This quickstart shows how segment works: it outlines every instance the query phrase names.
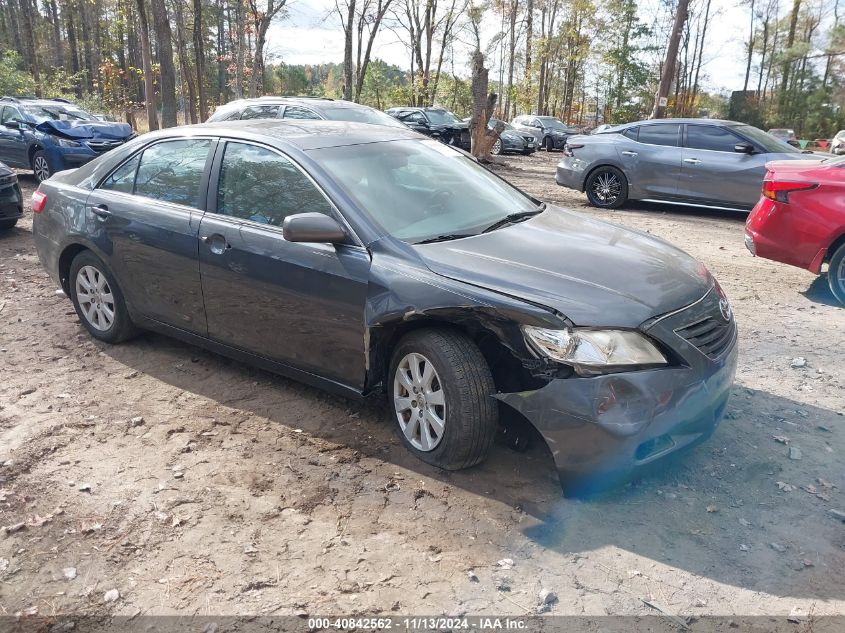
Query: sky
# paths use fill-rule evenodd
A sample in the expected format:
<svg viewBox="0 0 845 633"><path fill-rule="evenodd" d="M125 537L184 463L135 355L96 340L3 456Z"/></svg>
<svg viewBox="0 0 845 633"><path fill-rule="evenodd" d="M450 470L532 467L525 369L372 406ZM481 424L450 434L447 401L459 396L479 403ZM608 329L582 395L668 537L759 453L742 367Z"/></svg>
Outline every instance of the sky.
<svg viewBox="0 0 845 633"><path fill-rule="evenodd" d="M288 64L342 63L343 57L343 34L333 0L290 0L287 18L273 25L268 34L267 50L274 62L282 61ZM749 17L747 8L737 6L736 0L712 0L711 9L712 17L706 42L702 73L707 73L705 88L718 91L741 89L745 75L744 49ZM408 54L397 33L383 28L374 43L372 58L378 58L404 69L408 69ZM455 70L458 75L469 76L469 46L459 44L456 48ZM654 15L659 0L640 0L640 18L648 24L650 15ZM495 24L486 24L485 33L495 33ZM498 67L493 59L492 67Z"/></svg>

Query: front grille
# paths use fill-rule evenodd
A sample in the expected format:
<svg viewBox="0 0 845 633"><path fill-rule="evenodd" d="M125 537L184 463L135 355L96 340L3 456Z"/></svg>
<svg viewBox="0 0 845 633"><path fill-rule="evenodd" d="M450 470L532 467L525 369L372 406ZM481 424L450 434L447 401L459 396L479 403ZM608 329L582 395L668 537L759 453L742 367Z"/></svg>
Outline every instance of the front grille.
<svg viewBox="0 0 845 633"><path fill-rule="evenodd" d="M105 152L115 148L124 143L120 140L90 140L86 142L90 148L96 152Z"/></svg>
<svg viewBox="0 0 845 633"><path fill-rule="evenodd" d="M711 359L716 359L729 349L736 336L736 323L732 316L726 321L721 313L717 302L715 308L715 314L711 314L682 327L674 329L677 334Z"/></svg>
<svg viewBox="0 0 845 633"><path fill-rule="evenodd" d="M524 140L529 143L531 143L535 141L535 138L532 136L523 136Z"/></svg>

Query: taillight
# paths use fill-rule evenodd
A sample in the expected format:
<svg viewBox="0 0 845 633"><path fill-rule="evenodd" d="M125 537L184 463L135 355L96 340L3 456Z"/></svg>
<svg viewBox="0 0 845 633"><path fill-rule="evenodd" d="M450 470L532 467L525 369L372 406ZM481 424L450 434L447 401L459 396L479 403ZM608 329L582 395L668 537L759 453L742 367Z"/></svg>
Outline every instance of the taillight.
<svg viewBox="0 0 845 633"><path fill-rule="evenodd" d="M37 214L42 212L47 200L47 196L43 192L36 190L32 195L32 208L33 212Z"/></svg>
<svg viewBox="0 0 845 633"><path fill-rule="evenodd" d="M581 144L574 144L566 143L564 147L563 154L568 157L573 157L574 155L572 150L581 148L585 145Z"/></svg>
<svg viewBox="0 0 845 633"><path fill-rule="evenodd" d="M818 187L818 183L767 180L763 182L762 192L764 196L772 200L784 203L789 203L788 196L790 192L814 189Z"/></svg>

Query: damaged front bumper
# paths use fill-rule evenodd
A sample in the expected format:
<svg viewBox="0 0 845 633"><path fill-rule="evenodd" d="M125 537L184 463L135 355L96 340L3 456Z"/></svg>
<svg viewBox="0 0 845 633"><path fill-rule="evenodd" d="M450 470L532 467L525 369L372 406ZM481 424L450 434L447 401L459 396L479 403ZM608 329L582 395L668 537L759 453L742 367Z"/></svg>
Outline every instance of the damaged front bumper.
<svg viewBox="0 0 845 633"><path fill-rule="evenodd" d="M601 488L629 477L642 467L672 453L706 440L713 432L723 416L736 372L738 348L736 330L732 317L721 325L725 328L726 344L715 358L686 341L678 334L688 322L701 323L704 315L712 312L713 292L686 310L657 321L646 331L654 338L670 345L678 357L677 363L661 368L593 376L555 379L537 390L496 394L496 398L522 414L541 434L550 449L564 489L575 487Z"/></svg>

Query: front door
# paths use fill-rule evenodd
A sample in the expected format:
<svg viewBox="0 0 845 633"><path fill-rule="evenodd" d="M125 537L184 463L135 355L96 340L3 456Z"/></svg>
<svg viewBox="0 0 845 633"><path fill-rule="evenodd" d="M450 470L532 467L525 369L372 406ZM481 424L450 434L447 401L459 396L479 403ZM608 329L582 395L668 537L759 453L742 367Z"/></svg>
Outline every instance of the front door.
<svg viewBox="0 0 845 633"><path fill-rule="evenodd" d="M365 335L364 316L370 260L368 252L357 244L339 245L286 242L281 232L285 216L305 212L321 212L339 218L336 210L308 176L294 162L275 150L251 143L228 141L215 162L216 188L212 184L208 213L203 217L200 228L200 268L210 339L361 389L365 381Z"/></svg>
<svg viewBox="0 0 845 633"><path fill-rule="evenodd" d="M751 208L759 198L765 170L766 154L760 153L751 154L735 151L735 145L746 141L725 127L705 124L687 124L681 182L678 194L687 199L700 203Z"/></svg>
<svg viewBox="0 0 845 633"><path fill-rule="evenodd" d="M17 107L7 105L0 107L0 161L4 162L13 167L29 168L27 145L24 133L27 129L23 124L18 128L8 127L7 123L11 121L22 121L23 117Z"/></svg>
<svg viewBox="0 0 845 633"><path fill-rule="evenodd" d="M206 327L199 272L197 235L207 190L207 165L215 141L208 139L181 139L155 143L136 154L117 168L88 196L84 220L89 225L85 232L94 235L95 243L108 258L107 262L114 273L132 310L146 317L204 336Z"/></svg>

